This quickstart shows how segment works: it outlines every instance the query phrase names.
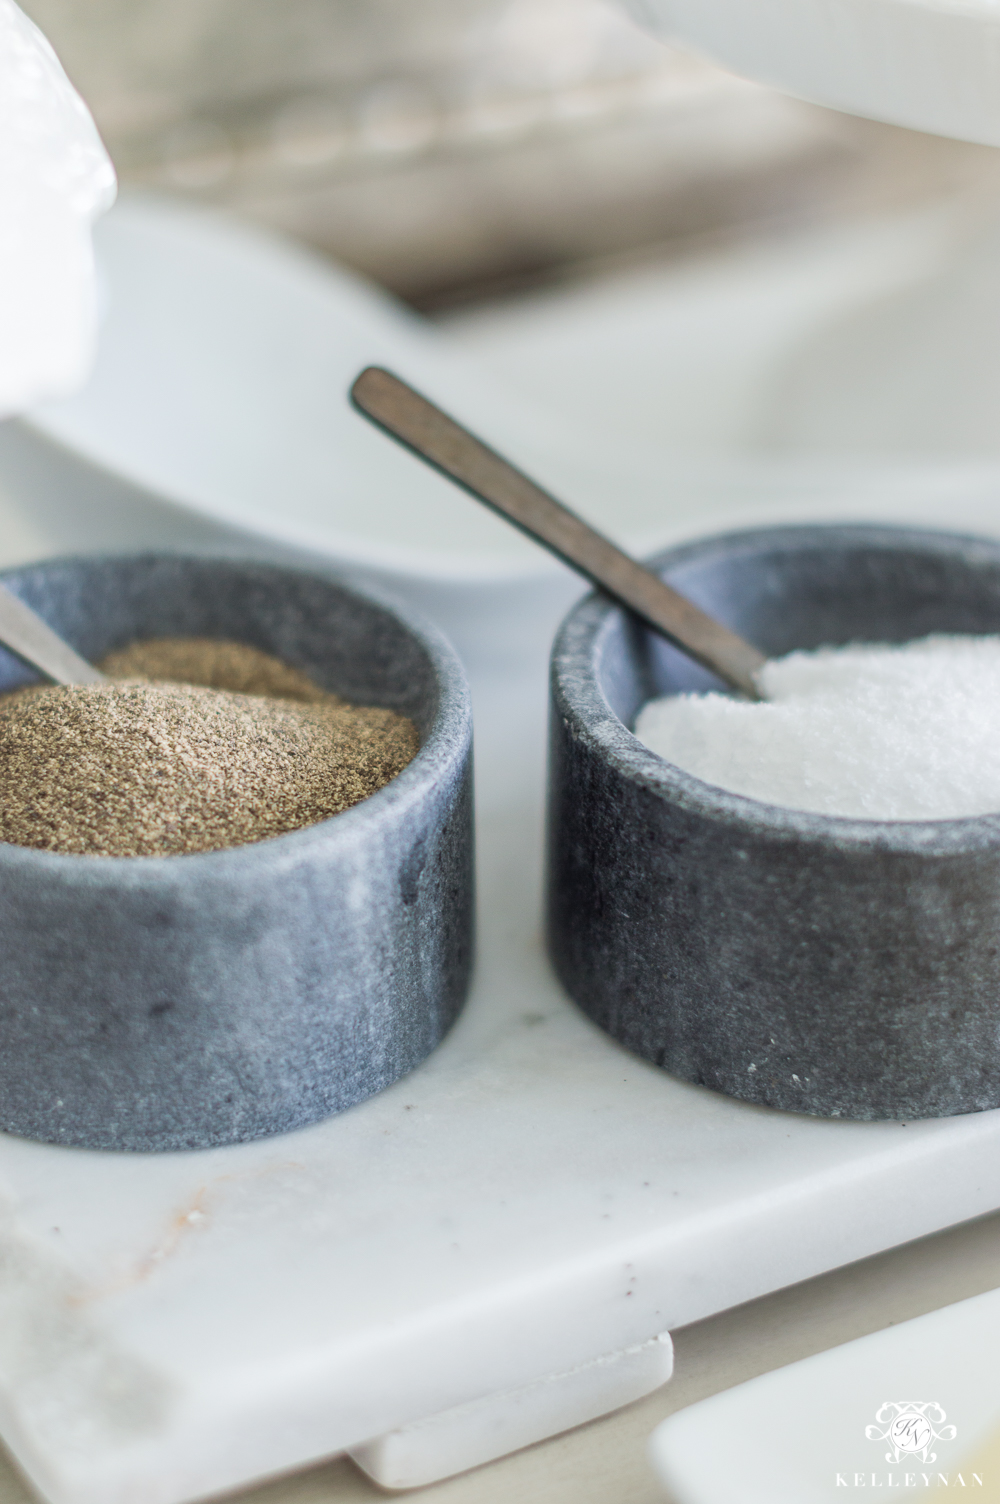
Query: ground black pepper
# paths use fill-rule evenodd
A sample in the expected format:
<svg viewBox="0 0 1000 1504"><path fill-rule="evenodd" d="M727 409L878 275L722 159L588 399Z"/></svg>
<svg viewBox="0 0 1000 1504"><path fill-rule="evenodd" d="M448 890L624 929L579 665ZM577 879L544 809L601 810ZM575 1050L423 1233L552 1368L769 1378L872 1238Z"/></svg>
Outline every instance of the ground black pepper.
<svg viewBox="0 0 1000 1504"><path fill-rule="evenodd" d="M404 768L419 748L414 723L389 709L353 706L315 685L303 673L248 645L193 638L141 642L109 655L99 666L117 683L66 687L34 686L0 698L0 840L63 853L115 856L170 855L209 851L258 841L327 819L374 793Z"/></svg>

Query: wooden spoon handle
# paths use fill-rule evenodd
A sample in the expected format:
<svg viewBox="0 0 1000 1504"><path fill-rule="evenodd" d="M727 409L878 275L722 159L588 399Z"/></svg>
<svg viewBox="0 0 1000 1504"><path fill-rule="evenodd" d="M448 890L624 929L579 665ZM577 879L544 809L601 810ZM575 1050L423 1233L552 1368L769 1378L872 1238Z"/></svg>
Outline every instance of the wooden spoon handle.
<svg viewBox="0 0 1000 1504"><path fill-rule="evenodd" d="M628 607L672 643L742 693L755 700L761 697L752 675L767 661L757 649L700 609L628 555L415 390L383 368L368 367L358 376L350 392L354 406L388 433Z"/></svg>

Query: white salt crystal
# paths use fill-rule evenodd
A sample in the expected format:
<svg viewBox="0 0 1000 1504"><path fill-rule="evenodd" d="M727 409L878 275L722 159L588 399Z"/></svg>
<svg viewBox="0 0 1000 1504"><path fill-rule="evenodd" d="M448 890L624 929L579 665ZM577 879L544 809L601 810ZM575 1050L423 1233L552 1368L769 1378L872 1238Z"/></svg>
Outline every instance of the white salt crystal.
<svg viewBox="0 0 1000 1504"><path fill-rule="evenodd" d="M937 635L899 646L861 645L794 653L767 663L757 678L766 700L756 704L718 694L670 696L648 702L639 713L634 734L656 753L708 783L773 805L847 817L892 820L951 819L1000 811L1000 636Z"/></svg>
<svg viewBox="0 0 1000 1504"><path fill-rule="evenodd" d="M0 0L0 417L20 411L42 398L68 393L86 379L96 340L96 293L90 230L92 219L114 200L115 174L89 113L67 78L46 39L11 0Z"/></svg>

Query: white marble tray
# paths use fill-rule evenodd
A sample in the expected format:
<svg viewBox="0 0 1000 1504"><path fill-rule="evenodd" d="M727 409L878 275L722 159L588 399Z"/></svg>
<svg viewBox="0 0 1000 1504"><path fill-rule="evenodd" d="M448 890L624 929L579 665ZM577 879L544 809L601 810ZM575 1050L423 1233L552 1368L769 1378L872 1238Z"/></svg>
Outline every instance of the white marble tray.
<svg viewBox="0 0 1000 1504"><path fill-rule="evenodd" d="M1000 1205L1000 1112L909 1125L824 1122L748 1107L676 1081L618 1048L577 1013L548 973L538 933L540 819L530 804L504 809L498 796L481 826L481 954L472 1002L450 1038L421 1069L376 1099L312 1130L240 1148L170 1156L119 1157L0 1139L0 1431L29 1478L55 1504L174 1504L353 1447L440 1412L648 1343L658 1332ZM478 1459L454 1439L454 1417L442 1427L439 1463L422 1455L423 1479ZM550 1405L552 1431L595 1413L592 1393L576 1414ZM500 1450L538 1432L500 1425Z"/></svg>

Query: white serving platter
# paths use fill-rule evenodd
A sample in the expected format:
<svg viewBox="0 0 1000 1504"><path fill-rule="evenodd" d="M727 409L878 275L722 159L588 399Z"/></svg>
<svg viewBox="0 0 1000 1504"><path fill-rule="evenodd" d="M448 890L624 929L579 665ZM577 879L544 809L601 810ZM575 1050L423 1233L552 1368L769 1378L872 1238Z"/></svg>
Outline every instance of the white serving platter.
<svg viewBox="0 0 1000 1504"><path fill-rule="evenodd" d="M431 325L346 271L250 226L171 200L140 198L123 201L98 226L96 240L108 302L97 366L86 389L0 429L0 487L18 502L40 553L159 547L262 554L349 569L432 615L451 637L474 677L492 684L476 718L506 690L516 698L524 675L542 675L552 633L578 590L568 570L360 420L345 401L349 382L365 362L389 363L445 403L602 528L639 553L718 528L823 517L948 524L973 530L992 526L999 480L990 415L1000 393L992 368L960 361L943 377L938 345L913 349L945 290L968 281L964 244L977 215L954 202L838 227L813 226L664 266L620 273ZM895 405L919 413L896 447L851 449L852 411L891 417ZM980 339L989 292L981 276L949 325L968 347ZM899 298L907 299L905 343L843 340L848 327L881 330ZM949 413L979 414L985 443L936 445ZM911 451L914 426L923 441L919 462ZM480 740L485 756L499 743L493 734Z"/></svg>
<svg viewBox="0 0 1000 1504"><path fill-rule="evenodd" d="M164 198L125 197L95 229L95 250L106 303L96 364L86 385L72 396L38 406L24 421L37 438L132 486L138 506L149 494L215 523L391 575L397 571L467 586L554 573L554 566L519 534L483 508L473 508L438 474L414 465L412 459L356 415L346 401L351 382L366 364L386 364L440 402L592 510L601 489L621 480L620 455L601 457L594 439L580 456L577 430L537 403L526 402L438 335L433 326L355 274L275 235L202 208ZM662 502L648 486L621 499L622 522L631 531L648 528Z"/></svg>

